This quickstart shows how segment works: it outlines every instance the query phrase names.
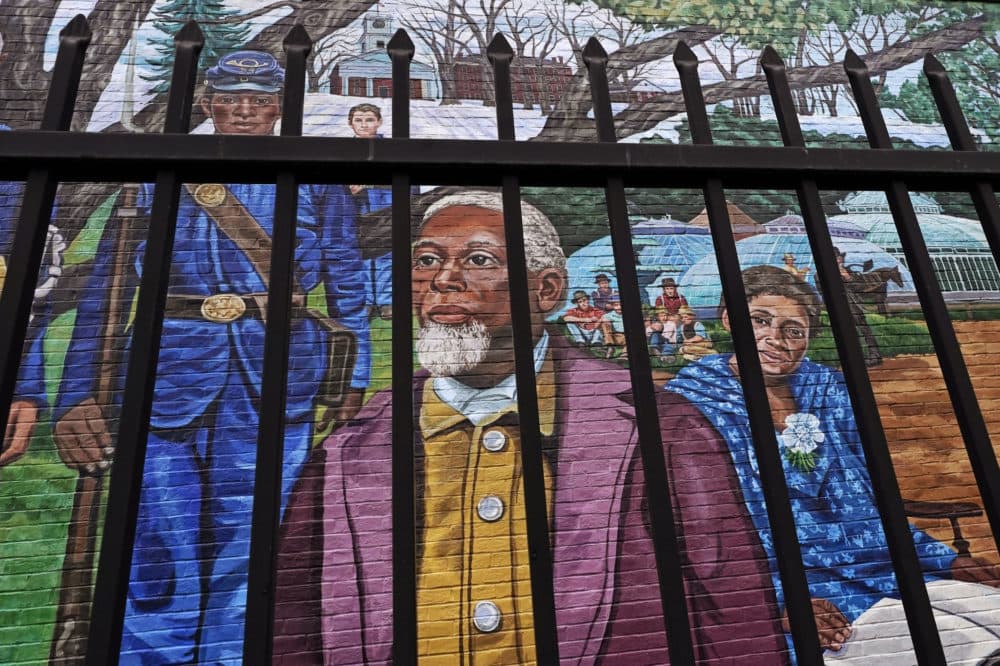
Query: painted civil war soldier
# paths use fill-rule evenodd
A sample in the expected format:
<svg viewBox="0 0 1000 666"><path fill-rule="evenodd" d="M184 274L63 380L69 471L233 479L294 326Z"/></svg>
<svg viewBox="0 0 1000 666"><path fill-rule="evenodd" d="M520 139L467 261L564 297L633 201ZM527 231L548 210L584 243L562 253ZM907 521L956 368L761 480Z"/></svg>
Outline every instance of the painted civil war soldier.
<svg viewBox="0 0 1000 666"><path fill-rule="evenodd" d="M164 318L122 644L122 663L237 663L241 659L265 327L266 300L275 186L255 184L192 184L181 187L175 244ZM325 379L330 368L331 322L307 313L304 295L323 285L330 318L355 334L358 358L337 418L346 421L359 407L370 373L368 329L364 311L364 286L350 194L343 185L300 188L294 271L293 319L290 345L282 495L282 506L305 461L313 435L315 408L324 401ZM67 464L82 469L102 462L112 450L109 425L116 407L95 401L101 326L108 306L106 292L116 267L109 241L103 238L94 273L81 301L55 415L57 444ZM225 56L205 73L208 93L200 102L218 134L271 135L280 117L284 71L272 54L242 50ZM132 283L138 283L143 243L125 268ZM138 194L137 208L148 213L154 192L146 185Z"/></svg>

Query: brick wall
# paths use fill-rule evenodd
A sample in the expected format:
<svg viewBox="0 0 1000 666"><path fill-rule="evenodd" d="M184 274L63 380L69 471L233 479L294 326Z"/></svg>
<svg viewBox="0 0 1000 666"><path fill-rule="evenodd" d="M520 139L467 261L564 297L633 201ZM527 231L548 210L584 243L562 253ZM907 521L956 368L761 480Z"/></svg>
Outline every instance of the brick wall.
<svg viewBox="0 0 1000 666"><path fill-rule="evenodd" d="M848 48L869 59L893 140L901 150L949 149L920 69L922 55L934 52L948 68L983 151L999 140L998 8L962 2L910 3L876 13L852 1L717 3L668 8L653 2L327 2L306 5L212 0L6 1L0 4L0 122L15 131L38 127L60 28L82 11L93 29L73 128L108 134L161 131L172 32L194 17L206 32L192 130L276 133L277 88L215 91L202 73L236 51L264 52L246 76L260 84L292 23L301 20L316 43L309 64L304 133L348 137L363 131L347 121L351 108L375 102L382 117L371 133L392 136L390 106L377 89L391 74L365 47L406 28L435 78L411 104L414 138L495 139L492 77L481 54L497 30L506 34L524 63L514 101L518 141L594 141L581 47L595 34L611 55L617 131L624 142L690 142L672 56L677 39L686 39L699 57L718 144L778 144L781 140L755 58L764 44L773 44L785 58L809 146L864 147L864 134L840 64ZM114 452L152 185L132 183L61 184L0 468L0 664L73 663L84 645L89 592ZM535 659L524 496L502 229L492 193L466 192L426 209L443 192L425 186L413 193L415 211L429 210L414 251L416 349L418 650L426 663L528 663ZM239 663L263 348L262 275L210 213L213 189L193 184L182 192L126 615L122 663ZM388 212L387 185L347 183L301 189L295 279L303 300L355 333L359 344L350 389L360 412L323 406L322 376L330 361L324 329L303 314L294 322L288 390L276 650L286 664L326 655L328 664L388 660L391 646L390 364L392 313L387 249L367 241ZM557 620L564 663L663 663L667 658L625 352L613 301L617 288L603 192L583 188L528 188L523 193ZM665 186L628 192L664 449L697 653L706 663L780 663L787 658L782 599L748 436L701 193ZM906 659L905 639L876 646L865 637L894 611L870 607L897 592L825 309L816 297L815 265L792 191L727 191L742 266L787 267L747 273L766 289L750 300L813 599L855 630L846 654L877 650ZM904 499L983 505L885 199L877 192L823 192L823 205L850 284L896 272L873 296L859 297L858 333ZM929 192L914 195L918 215L990 433L997 438L999 272L967 195ZM949 578L960 541L945 514L915 520L915 540L929 581ZM1000 557L984 515L961 518L961 531L982 580L996 581ZM271 233L273 187L226 185L266 233ZM23 190L12 182L0 187L0 259L8 257ZM987 589L941 586L928 588L945 605L966 594L986 594L977 623L1000 628L1000 607ZM362 58L375 88L341 96L337 64ZM955 641L991 652L1000 641L970 632ZM254 222L241 214L226 224L254 234Z"/></svg>

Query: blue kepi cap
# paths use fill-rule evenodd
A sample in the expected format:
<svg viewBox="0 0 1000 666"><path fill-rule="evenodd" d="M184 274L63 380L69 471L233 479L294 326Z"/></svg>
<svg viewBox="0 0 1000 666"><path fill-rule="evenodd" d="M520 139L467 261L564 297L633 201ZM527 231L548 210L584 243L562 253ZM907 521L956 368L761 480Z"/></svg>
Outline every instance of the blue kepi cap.
<svg viewBox="0 0 1000 666"><path fill-rule="evenodd" d="M220 58L217 64L206 71L206 83L212 89L218 91L249 91L271 93L280 92L284 79L284 70L270 53L259 51L245 50L231 53Z"/></svg>

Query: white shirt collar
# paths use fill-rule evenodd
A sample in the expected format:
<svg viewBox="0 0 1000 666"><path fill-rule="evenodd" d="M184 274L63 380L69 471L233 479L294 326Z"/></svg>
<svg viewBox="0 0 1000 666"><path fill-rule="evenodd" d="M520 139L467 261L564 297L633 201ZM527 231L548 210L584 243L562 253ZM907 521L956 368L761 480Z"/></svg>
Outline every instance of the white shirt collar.
<svg viewBox="0 0 1000 666"><path fill-rule="evenodd" d="M464 416L476 426L482 425L492 416L516 403L517 396L515 375L512 374L493 387L478 389L469 386L451 377L438 377L433 379L433 389L442 401ZM542 336L534 348L533 356L535 373L540 372L547 353L549 338L547 331L543 331Z"/></svg>

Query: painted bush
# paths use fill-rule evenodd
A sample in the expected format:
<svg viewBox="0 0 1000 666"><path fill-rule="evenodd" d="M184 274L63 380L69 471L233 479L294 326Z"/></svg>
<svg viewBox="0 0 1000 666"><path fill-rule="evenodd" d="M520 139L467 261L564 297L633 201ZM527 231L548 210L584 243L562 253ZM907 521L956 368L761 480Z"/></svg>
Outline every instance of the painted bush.
<svg viewBox="0 0 1000 666"><path fill-rule="evenodd" d="M678 3L536 0L298 3L207 0L3 1L0 5L0 121L14 132L38 126L59 29L78 11L94 29L73 128L105 134L155 132L162 126L174 31L193 17L205 33L192 127L199 133L273 134L280 123L282 40L293 23L303 22L316 44L308 63L305 134L363 138L391 137L389 38L404 27L417 45L410 84L413 137L494 139L497 127L486 46L498 31L512 41L516 137L523 141L594 141L582 45L596 35L608 51L616 129L622 142L685 143L691 138L671 57L678 38L695 49L718 143L779 145L780 139L757 56L770 43L783 55L808 145L862 148L865 136L840 64L849 48L867 59L896 147L923 151L949 147L919 64L931 52L948 68L982 150L992 150L1000 134L996 80L1000 10L988 3L704 1ZM274 186L200 183L183 187L122 644L122 663L237 663L241 660L256 440L260 406L267 258L238 239L249 236L266 250L272 228ZM276 601L275 662L391 662L390 324L392 312L390 255L382 240L391 195L386 184L341 184L300 188ZM422 187L412 193L415 212L414 278L418 648L422 663L529 663L535 660L527 519L540 509L525 499L501 208L496 192ZM109 475L114 473L116 436L153 188L150 184L79 184L60 186L0 467L0 663L80 662ZM528 188L523 193L537 395L561 662L596 664L667 663L668 658L650 527L653 514L647 500L603 193L589 189ZM664 186L627 192L672 514L681 549L684 581L667 598L687 604L698 661L790 662L782 590L711 240L701 194ZM793 192L727 191L730 213L825 659L913 663L897 590L863 452ZM914 541L950 660L976 663L1000 647L999 558L970 466L884 194L824 191L823 201L903 498L911 501ZM913 203L988 425L996 437L996 318L1000 273L968 197L952 193L914 193ZM10 252L23 186L0 187L0 259ZM350 334L354 352L341 354L326 326L333 321ZM349 377L337 390L324 379L337 368ZM948 511L968 514L954 533Z"/></svg>

